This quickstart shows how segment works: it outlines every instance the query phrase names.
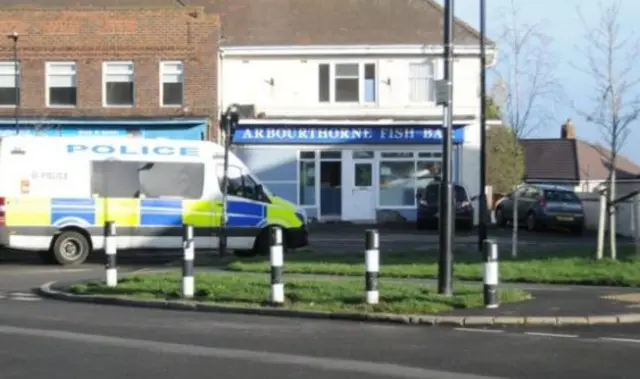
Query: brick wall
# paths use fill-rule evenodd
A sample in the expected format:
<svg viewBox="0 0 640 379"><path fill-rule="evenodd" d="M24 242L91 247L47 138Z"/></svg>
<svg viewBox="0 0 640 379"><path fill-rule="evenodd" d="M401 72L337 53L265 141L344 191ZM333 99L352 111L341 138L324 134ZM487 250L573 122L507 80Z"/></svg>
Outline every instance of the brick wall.
<svg viewBox="0 0 640 379"><path fill-rule="evenodd" d="M18 46L18 58L21 63L21 95L20 114L25 117L208 117L217 118L217 56L219 36L219 20L217 15L206 14L203 8L190 8L97 10L89 9L57 10L47 9L0 10L0 33L7 34L15 31L19 33ZM135 65L135 106L128 108L115 108L103 107L102 96L102 63L111 60L133 61ZM45 65L47 61L76 61L77 79L77 106L71 109L47 107L45 99ZM184 107L165 108L160 106L159 62L165 60L179 60L184 62ZM13 40L3 37L0 41L0 61L13 61ZM0 117L13 117L14 108L0 108ZM215 130L210 135L216 135ZM215 125L217 121L209 123Z"/></svg>

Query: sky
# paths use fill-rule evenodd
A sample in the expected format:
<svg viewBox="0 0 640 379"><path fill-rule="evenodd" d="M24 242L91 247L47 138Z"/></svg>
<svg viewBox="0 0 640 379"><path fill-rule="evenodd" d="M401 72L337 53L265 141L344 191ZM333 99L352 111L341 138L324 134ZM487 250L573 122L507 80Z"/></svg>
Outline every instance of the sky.
<svg viewBox="0 0 640 379"><path fill-rule="evenodd" d="M591 99L595 94L593 77L578 68L587 67L584 50L589 46L585 37L586 26L597 25L600 20L600 1L605 7L615 0L514 0L519 11L518 20L523 24L541 24L540 31L550 38L548 48L556 74L556 78L562 89L562 97L559 101L552 98L544 98L544 106L551 110L553 120L528 133L528 138L559 138L561 124L568 118L572 118L579 139L606 144L602 136L602 128L587 121L580 111L594 109ZM620 35L631 43L639 41L640 33L634 32L634 24L637 25L637 16L640 12L640 0L619 0L620 7L619 22ZM499 38L504 30L505 10L510 10L511 0L486 0L487 14L487 31L489 39L498 40L498 51L500 47ZM456 0L454 15L479 29L479 0ZM640 119L630 125L631 132L622 149L622 153L640 165ZM640 80L640 56L638 56L638 68L628 76L628 80ZM500 63L499 51L496 71L504 72L509 69L504 61ZM628 100L634 100L636 96L640 97L640 83ZM495 77L491 75L488 84L489 90Z"/></svg>

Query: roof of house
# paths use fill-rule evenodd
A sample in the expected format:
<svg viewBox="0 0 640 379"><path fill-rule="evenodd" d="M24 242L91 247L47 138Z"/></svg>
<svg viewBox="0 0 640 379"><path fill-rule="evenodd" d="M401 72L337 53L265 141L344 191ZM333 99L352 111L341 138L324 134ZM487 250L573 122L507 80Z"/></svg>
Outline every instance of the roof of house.
<svg viewBox="0 0 640 379"><path fill-rule="evenodd" d="M569 181L588 180L603 180L607 178L609 170L609 150L600 145L574 139L521 139L520 143L523 149L525 164L525 176L530 180L565 180ZM620 154L617 159L617 165L616 175L618 179L630 179L640 177L640 166Z"/></svg>
<svg viewBox="0 0 640 379"><path fill-rule="evenodd" d="M0 9L8 7L30 8L63 7L158 7L205 6L207 12L220 14L223 27L223 44L239 46L246 45L327 45L390 44L442 44L443 7L433 0L181 0L3 0ZM480 36L475 29L461 20L456 20L454 28L454 42L464 45L476 45ZM487 40L490 46L495 43Z"/></svg>

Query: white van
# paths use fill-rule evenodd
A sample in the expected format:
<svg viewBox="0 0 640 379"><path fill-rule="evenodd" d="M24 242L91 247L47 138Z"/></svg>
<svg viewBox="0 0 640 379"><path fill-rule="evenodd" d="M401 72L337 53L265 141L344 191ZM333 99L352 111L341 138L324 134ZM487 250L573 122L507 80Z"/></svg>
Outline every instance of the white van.
<svg viewBox="0 0 640 379"><path fill-rule="evenodd" d="M118 249L180 249L182 224L192 224L194 228L196 248L217 249L222 213L223 146L210 142L155 139L88 137L9 136L0 139L0 246L16 250L38 251L44 260L65 265L79 264L85 261L92 251L104 249L104 225L107 220L116 222ZM230 152L228 174L227 227L229 249L251 251L257 255L268 251L268 228L276 225L283 228L287 247L295 248L307 245L306 214L294 204L271 194L236 156Z"/></svg>

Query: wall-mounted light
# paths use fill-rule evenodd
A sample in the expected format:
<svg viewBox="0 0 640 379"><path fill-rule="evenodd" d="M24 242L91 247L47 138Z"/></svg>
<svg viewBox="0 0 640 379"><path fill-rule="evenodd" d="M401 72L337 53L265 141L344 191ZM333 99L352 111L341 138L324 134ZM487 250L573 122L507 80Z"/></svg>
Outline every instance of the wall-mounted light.
<svg viewBox="0 0 640 379"><path fill-rule="evenodd" d="M274 86L275 83L274 78L267 78L269 79L265 79L265 83L266 83L271 86Z"/></svg>
<svg viewBox="0 0 640 379"><path fill-rule="evenodd" d="M384 80L382 80L382 84L383 83L389 86L391 85L391 79L392 78L388 77Z"/></svg>

